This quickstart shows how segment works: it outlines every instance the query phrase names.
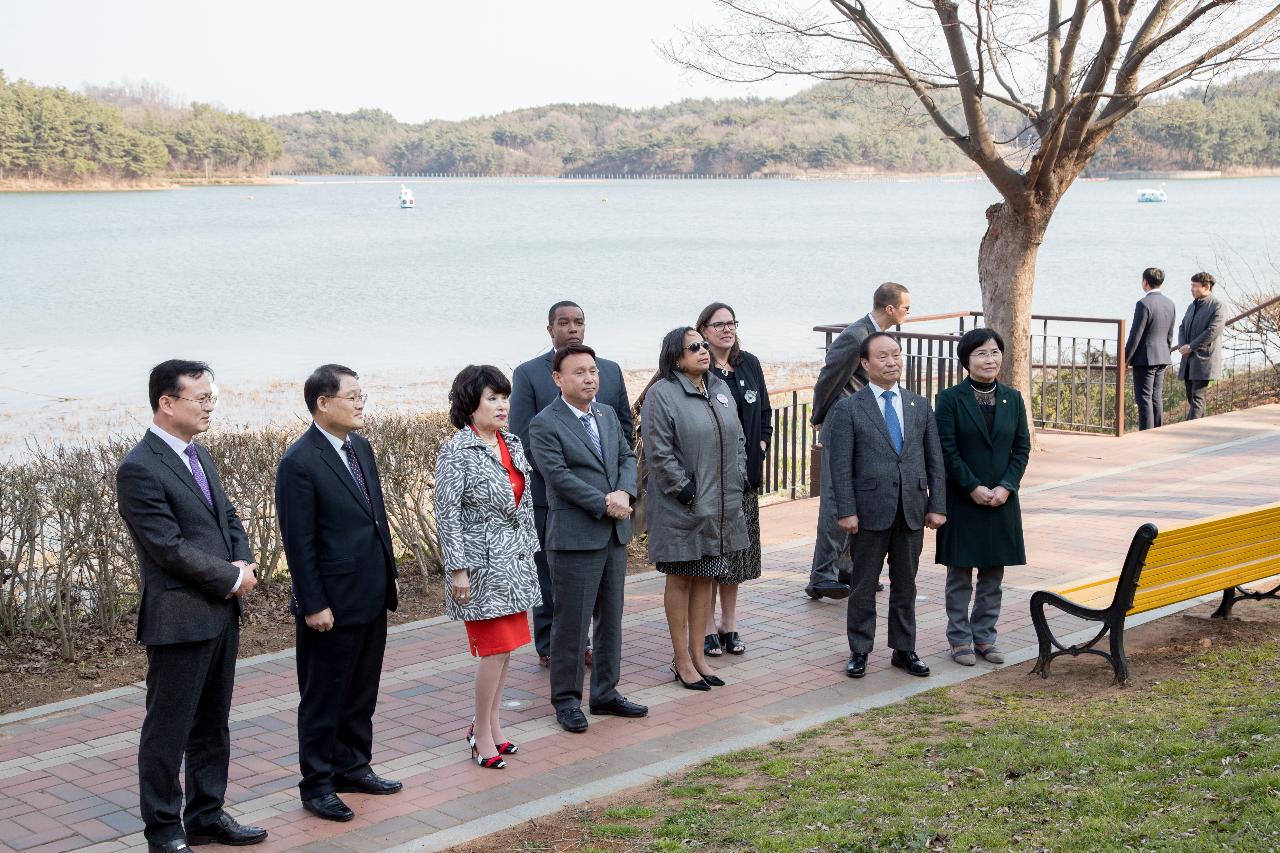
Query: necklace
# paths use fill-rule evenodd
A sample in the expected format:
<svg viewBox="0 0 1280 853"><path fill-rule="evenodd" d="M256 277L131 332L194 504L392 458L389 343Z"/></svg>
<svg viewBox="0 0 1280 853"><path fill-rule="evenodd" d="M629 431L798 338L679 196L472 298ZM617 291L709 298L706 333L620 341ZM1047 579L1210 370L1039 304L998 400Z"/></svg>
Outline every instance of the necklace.
<svg viewBox="0 0 1280 853"><path fill-rule="evenodd" d="M995 402L996 383L992 382L985 387L981 387L971 377L969 381L974 392L977 402L981 405L986 405L993 406Z"/></svg>

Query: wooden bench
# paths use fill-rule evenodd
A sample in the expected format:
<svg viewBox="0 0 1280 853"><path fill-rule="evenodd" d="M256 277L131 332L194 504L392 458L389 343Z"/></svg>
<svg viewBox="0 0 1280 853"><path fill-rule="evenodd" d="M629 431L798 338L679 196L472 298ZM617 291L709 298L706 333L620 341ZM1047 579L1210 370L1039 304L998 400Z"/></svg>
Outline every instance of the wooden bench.
<svg viewBox="0 0 1280 853"><path fill-rule="evenodd" d="M1047 678L1052 660L1061 655L1098 654L1110 660L1117 684L1124 685L1130 672L1122 643L1125 617L1221 591L1224 597L1212 618L1226 618L1237 600L1246 599L1280 598L1280 584L1266 592L1246 591L1242 585L1280 575L1280 503L1253 510L1224 515L1160 533L1154 524L1143 524L1135 533L1119 576L1033 594L1030 605L1039 645L1039 655L1034 671ZM1087 642L1066 647L1052 634L1044 611L1048 604L1074 616L1103 624L1097 635ZM1094 648L1108 634L1110 652Z"/></svg>

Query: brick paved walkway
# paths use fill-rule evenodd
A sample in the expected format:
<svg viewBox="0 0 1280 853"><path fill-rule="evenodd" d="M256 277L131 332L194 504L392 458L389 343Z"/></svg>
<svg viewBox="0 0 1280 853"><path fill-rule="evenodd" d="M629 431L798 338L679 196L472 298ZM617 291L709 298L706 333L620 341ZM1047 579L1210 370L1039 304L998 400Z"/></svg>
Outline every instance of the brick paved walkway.
<svg viewBox="0 0 1280 853"><path fill-rule="evenodd" d="M652 710L644 721L594 717L586 735L569 735L556 726L547 701L547 677L529 647L516 655L506 697L524 706L506 713L507 734L523 748L502 773L471 765L462 736L471 713L472 664L460 625L437 619L392 630L376 723L375 768L406 783L404 793L390 797L344 796L358 815L350 824L327 824L303 812L297 798L295 719L297 696L292 653L279 653L241 662L231 722L233 749L228 804L234 817L269 828L271 836L260 850L333 850L432 849L468 840L565 805L645 782L705 756L779 737L798 728L980 674L986 667L960 668L944 659L943 570L931 563L933 544L927 539L919 577L919 652L935 669L930 679L912 679L890 668L882 636L862 682L845 678L844 606L810 601L802 594L811 548L805 540L777 543L778 531L810 530L817 502L804 501L765 510L768 550L764 576L742 587L739 629L750 651L742 658L725 657L715 666L730 686L704 695L673 686L666 668L671 656L662 609L662 577L650 572L628 582L622 690ZM1134 528L1150 519L1160 526L1280 500L1280 406L1271 406L1117 439L1048 435L1034 456L1022 494L1030 565L1007 572L1001 643L1017 666L1035 655L1027 601L1033 589L1116 570ZM130 687L0 718L0 846L17 850L135 850L144 844L137 812L135 751L143 710L143 691ZM1058 663L1054 677L1068 678L1072 667L1106 665L1088 658Z"/></svg>

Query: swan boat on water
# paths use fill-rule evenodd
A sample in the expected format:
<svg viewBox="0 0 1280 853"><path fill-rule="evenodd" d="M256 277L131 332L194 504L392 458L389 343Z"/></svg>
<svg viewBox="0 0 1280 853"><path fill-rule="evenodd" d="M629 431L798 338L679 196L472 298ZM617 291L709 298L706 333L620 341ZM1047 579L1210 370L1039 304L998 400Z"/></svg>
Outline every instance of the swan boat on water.
<svg viewBox="0 0 1280 853"><path fill-rule="evenodd" d="M415 200L412 190L401 184L400 192L399 205L401 209L413 209L415 206Z"/></svg>
<svg viewBox="0 0 1280 853"><path fill-rule="evenodd" d="M1167 195L1162 185L1158 188L1145 188L1137 190L1137 201L1140 203L1161 203L1167 201Z"/></svg>

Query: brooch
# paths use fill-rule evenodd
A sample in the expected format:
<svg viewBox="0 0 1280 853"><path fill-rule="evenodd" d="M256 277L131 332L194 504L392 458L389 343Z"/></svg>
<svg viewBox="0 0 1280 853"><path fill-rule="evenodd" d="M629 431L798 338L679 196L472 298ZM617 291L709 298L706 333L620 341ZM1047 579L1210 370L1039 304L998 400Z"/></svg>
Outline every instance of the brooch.
<svg viewBox="0 0 1280 853"><path fill-rule="evenodd" d="M719 403L723 406L727 408L729 404L727 397L722 393L717 393L716 398Z"/></svg>
<svg viewBox="0 0 1280 853"><path fill-rule="evenodd" d="M754 404L758 398L757 392L754 390L744 390L744 398L747 404Z"/></svg>

